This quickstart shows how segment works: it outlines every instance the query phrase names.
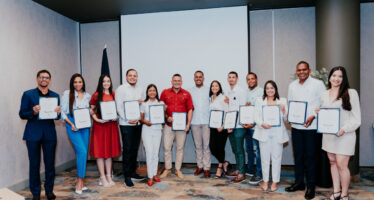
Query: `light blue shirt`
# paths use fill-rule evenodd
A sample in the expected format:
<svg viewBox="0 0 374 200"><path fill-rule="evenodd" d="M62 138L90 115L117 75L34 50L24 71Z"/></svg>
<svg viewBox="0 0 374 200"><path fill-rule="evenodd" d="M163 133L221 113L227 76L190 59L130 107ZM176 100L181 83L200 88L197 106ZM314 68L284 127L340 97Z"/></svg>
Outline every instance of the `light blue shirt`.
<svg viewBox="0 0 374 200"><path fill-rule="evenodd" d="M210 103L209 96L209 88L204 86L200 87L202 88L196 88L198 87L194 86L189 91L192 97L194 107L193 116L191 123L193 125L209 124L209 107Z"/></svg>
<svg viewBox="0 0 374 200"><path fill-rule="evenodd" d="M85 108L89 108L89 103L91 99L91 95L86 92L84 92L84 95L82 99L79 99L78 96L78 92L74 90L75 100L73 105L73 109ZM61 101L61 115L62 121L66 121L64 120L66 119L68 114L70 114L69 111L69 98L70 90L65 90L67 91L64 91Z"/></svg>
<svg viewBox="0 0 374 200"><path fill-rule="evenodd" d="M248 100L246 101L251 103L251 105L255 106L255 103L257 98L261 98L262 97L264 92L263 89L263 88L257 86L257 87L252 90L248 89L247 99Z"/></svg>

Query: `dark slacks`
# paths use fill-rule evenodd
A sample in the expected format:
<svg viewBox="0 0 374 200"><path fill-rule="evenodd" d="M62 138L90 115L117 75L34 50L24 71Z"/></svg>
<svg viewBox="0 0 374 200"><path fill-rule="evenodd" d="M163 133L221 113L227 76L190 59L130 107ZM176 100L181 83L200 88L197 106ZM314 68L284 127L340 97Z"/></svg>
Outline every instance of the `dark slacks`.
<svg viewBox="0 0 374 200"><path fill-rule="evenodd" d="M293 150L295 162L295 184L304 184L304 170L306 170L306 174L307 186L309 188L315 188L316 178L317 154L317 146L318 136L315 130L303 130L292 128L292 136Z"/></svg>
<svg viewBox="0 0 374 200"><path fill-rule="evenodd" d="M40 170L41 152L41 148L43 151L43 157L45 168L45 180L44 187L46 192L52 192L53 190L55 174L55 165L54 167L55 157L56 146L57 140L42 140L40 141L26 141L27 151L28 149L29 165L29 181L30 189L31 193L36 195L41 193L41 189Z"/></svg>
<svg viewBox="0 0 374 200"><path fill-rule="evenodd" d="M134 174L136 173L137 156L140 143L141 135L141 127L142 126L139 125L135 126L120 126L121 134L122 138L123 156L123 162L122 160L123 168L123 173L125 177L130 177Z"/></svg>
<svg viewBox="0 0 374 200"><path fill-rule="evenodd" d="M210 128L210 138L209 145L211 153L215 156L219 163L224 163L225 159L225 148L228 136L227 130L223 130L222 132L217 132L219 131L215 128Z"/></svg>

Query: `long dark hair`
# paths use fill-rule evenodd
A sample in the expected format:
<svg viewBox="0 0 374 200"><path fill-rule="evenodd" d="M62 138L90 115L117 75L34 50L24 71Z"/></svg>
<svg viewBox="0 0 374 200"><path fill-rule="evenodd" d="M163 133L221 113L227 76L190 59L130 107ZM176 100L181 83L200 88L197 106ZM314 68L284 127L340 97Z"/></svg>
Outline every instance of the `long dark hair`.
<svg viewBox="0 0 374 200"><path fill-rule="evenodd" d="M213 83L217 83L219 86L219 90L216 95L219 96L217 95L223 94L222 88L220 82L216 80L213 80L211 83L209 91L209 97L211 97L213 95L212 88Z"/></svg>
<svg viewBox="0 0 374 200"><path fill-rule="evenodd" d="M274 97L273 101L274 100L281 98L279 96L278 89L276 84L273 80L269 80L265 83L264 88L263 100L267 97L266 90L267 83L268 84L270 84L274 87L275 91Z"/></svg>
<svg viewBox="0 0 374 200"><path fill-rule="evenodd" d="M109 75L104 74L100 76L97 87L96 91L98 94L98 95L95 107L95 112L101 115L100 103L103 99L104 88L103 87L103 81L105 77L108 77L110 80L109 94L114 97L112 90L112 81Z"/></svg>
<svg viewBox="0 0 374 200"><path fill-rule="evenodd" d="M342 73L342 82L339 88L339 92L337 97L336 100L340 99L341 97L342 101L342 105L343 109L350 111L352 108L350 101L350 97L348 91L349 87L350 88L348 79L347 74L345 68L341 66L337 66L337 67L332 68L329 74L328 80L329 80L328 84L328 88L331 89L331 85L330 78L334 72L340 70Z"/></svg>
<svg viewBox="0 0 374 200"><path fill-rule="evenodd" d="M152 84L150 84L147 86L146 93L146 97L144 101L147 102L149 100L148 91L151 87L154 87L156 91L156 99L159 101L158 89L157 89L156 85Z"/></svg>
<svg viewBox="0 0 374 200"><path fill-rule="evenodd" d="M78 77L82 79L83 87L82 86L82 91L85 92L85 83L84 79L81 74L76 73L74 74L73 74L70 80L70 84L69 101L69 113L72 115L73 106L75 101L75 94L74 90L75 92L74 83L75 79Z"/></svg>

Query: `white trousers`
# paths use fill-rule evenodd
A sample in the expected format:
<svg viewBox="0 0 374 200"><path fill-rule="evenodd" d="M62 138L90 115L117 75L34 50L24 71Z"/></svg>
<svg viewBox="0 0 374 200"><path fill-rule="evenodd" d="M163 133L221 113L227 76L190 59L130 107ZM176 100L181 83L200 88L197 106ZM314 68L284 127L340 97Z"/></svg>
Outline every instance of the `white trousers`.
<svg viewBox="0 0 374 200"><path fill-rule="evenodd" d="M269 181L270 167L270 163L272 167L272 181L276 183L280 182L281 163L282 159L283 145L282 143L278 143L274 138L270 136L267 141L263 142L259 141L260 147L261 162L263 178L264 183Z"/></svg>
<svg viewBox="0 0 374 200"><path fill-rule="evenodd" d="M157 175L159 156L159 152L162 134L161 130L157 130L148 128L144 128L144 126L143 125L142 136L143 144L145 148L146 155L147 171L148 178L152 178L152 177Z"/></svg>

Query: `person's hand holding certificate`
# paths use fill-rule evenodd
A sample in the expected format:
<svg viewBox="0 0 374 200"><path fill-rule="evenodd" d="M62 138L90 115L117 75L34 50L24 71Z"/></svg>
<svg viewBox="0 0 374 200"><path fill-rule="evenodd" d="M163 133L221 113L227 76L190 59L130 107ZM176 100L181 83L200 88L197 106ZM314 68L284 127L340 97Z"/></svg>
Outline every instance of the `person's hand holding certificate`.
<svg viewBox="0 0 374 200"><path fill-rule="evenodd" d="M323 133L338 134L338 133L340 129L340 108L320 108L318 113L317 116L317 132L319 133Z"/></svg>
<svg viewBox="0 0 374 200"><path fill-rule="evenodd" d="M289 102L289 106L287 118L288 122L291 123L304 125L306 121L306 117L307 107L308 103L304 101L294 101L290 100Z"/></svg>
<svg viewBox="0 0 374 200"><path fill-rule="evenodd" d="M58 99L55 97L40 97L39 100L40 109L38 118L42 120L45 119L57 119L58 117L58 112L57 114L56 109L58 106Z"/></svg>
<svg viewBox="0 0 374 200"><path fill-rule="evenodd" d="M224 111L218 110L211 110L210 114L209 125L210 128L217 128L217 129L221 127L222 127L223 119L224 115Z"/></svg>
<svg viewBox="0 0 374 200"><path fill-rule="evenodd" d="M175 131L184 131L186 129L187 123L187 113L185 112L173 112L172 115L172 120L173 118L172 125L172 130Z"/></svg>
<svg viewBox="0 0 374 200"><path fill-rule="evenodd" d="M165 117L164 104L160 104L158 105L150 105L149 108L149 121L153 124L164 124L165 122Z"/></svg>
<svg viewBox="0 0 374 200"><path fill-rule="evenodd" d="M77 129L90 128L92 126L90 112L89 108L83 108L81 109L74 109L73 112L75 128Z"/></svg>
<svg viewBox="0 0 374 200"><path fill-rule="evenodd" d="M281 120L280 109L279 105L263 105L262 108L262 113L263 123L267 124L273 127L281 126Z"/></svg>
<svg viewBox="0 0 374 200"><path fill-rule="evenodd" d="M138 100L134 100L136 101L124 101L124 109L125 119L126 121L135 120L139 120L140 118L140 105Z"/></svg>
<svg viewBox="0 0 374 200"><path fill-rule="evenodd" d="M239 122L241 125L246 124L254 124L254 106L240 106L239 111Z"/></svg>
<svg viewBox="0 0 374 200"><path fill-rule="evenodd" d="M235 129L236 127L237 118L238 112L236 111L229 111L231 112L227 112L225 116L224 123L224 129Z"/></svg>
<svg viewBox="0 0 374 200"><path fill-rule="evenodd" d="M101 119L106 121L115 120L117 119L117 113L115 101L102 101L101 103L100 101L101 118Z"/></svg>

